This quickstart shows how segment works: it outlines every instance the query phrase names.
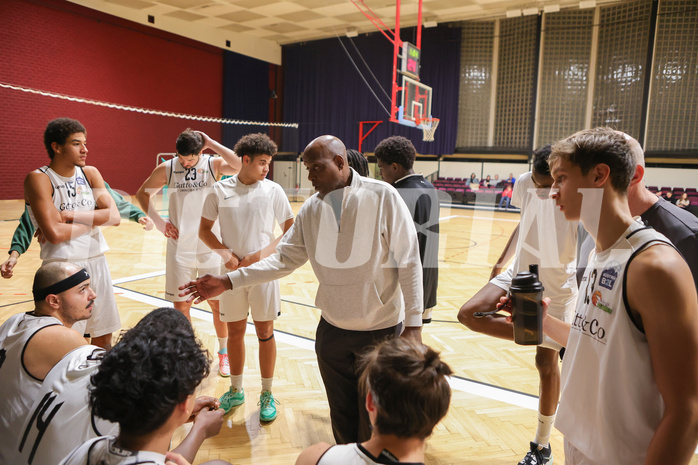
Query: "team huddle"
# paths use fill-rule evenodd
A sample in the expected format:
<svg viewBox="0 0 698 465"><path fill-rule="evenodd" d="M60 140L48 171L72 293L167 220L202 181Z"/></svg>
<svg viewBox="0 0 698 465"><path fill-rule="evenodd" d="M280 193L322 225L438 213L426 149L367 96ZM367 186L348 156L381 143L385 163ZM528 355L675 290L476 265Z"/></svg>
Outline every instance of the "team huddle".
<svg viewBox="0 0 698 465"><path fill-rule="evenodd" d="M430 323L438 285L439 198L433 186L412 168L417 154L408 138L387 137L374 150L383 182L367 177L365 156L348 151L338 137L321 136L308 143L301 158L316 193L305 201L295 217L283 188L266 178L278 147L264 134L246 134L232 150L199 131L186 130L176 139L177 156L158 165L135 195L142 209L129 204L108 186L97 169L87 165L86 129L76 120L60 118L48 123L43 139L51 162L26 176L24 188L27 207L1 272L7 279L36 233L43 263L33 278L34 311L11 316L0 328L0 463L18 464L191 464L204 440L219 433L226 414L244 402L245 331L250 313L259 343L260 372L259 419L264 423L277 419L277 401L272 392L276 360L274 321L280 316L280 279L309 262L319 283L315 303L321 313L315 337L315 348L336 446L320 442L300 453L296 464L423 463L427 438L448 410L451 393L448 381L451 370L435 351L421 343L422 325ZM549 441L553 425L564 434L566 464L689 463L698 443L698 224L694 216L649 193L644 186L644 154L637 140L616 130L598 128L579 132L534 153L532 170L516 179L510 203L521 209L521 221L484 287L459 309L458 320L472 330L512 341L511 303L507 297L514 275L535 263L544 288L543 343L536 348L536 367L541 375L537 430L521 465L553 464ZM99 226L118 225L123 216L167 236L165 295L174 308L154 309L112 347L112 335L122 329L105 254L108 248ZM208 300L218 340L218 374L230 379L230 388L218 398L194 396L197 387L211 370L210 358L191 328L191 305ZM182 443L170 451L173 433L188 420L194 424ZM167 219L160 216L155 198L166 185L169 199Z"/></svg>

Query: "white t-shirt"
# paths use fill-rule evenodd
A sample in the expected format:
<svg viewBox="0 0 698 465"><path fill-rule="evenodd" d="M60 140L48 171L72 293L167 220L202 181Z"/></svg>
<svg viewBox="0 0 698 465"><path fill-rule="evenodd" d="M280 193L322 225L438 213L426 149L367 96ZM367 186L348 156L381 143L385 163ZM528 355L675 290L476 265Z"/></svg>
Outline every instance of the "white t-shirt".
<svg viewBox="0 0 698 465"><path fill-rule="evenodd" d="M292 208L281 186L270 180L266 179L247 185L240 182L237 174L214 184L213 189L205 201L202 211L202 217L212 221L218 219L221 230L221 241L225 247L232 251L239 257L258 251L270 244L274 239L274 230L275 222L282 224L293 217Z"/></svg>
<svg viewBox="0 0 698 465"><path fill-rule="evenodd" d="M62 465L165 465L165 456L156 452L144 451L130 451L118 448L115 444L116 437L112 436L102 436L87 441L78 447L59 464Z"/></svg>
<svg viewBox="0 0 698 465"><path fill-rule="evenodd" d="M636 327L626 306L625 283L628 264L639 253L652 243L672 244L661 234L635 221L610 248L600 253L593 251L580 286L582 294L578 300L562 368L561 398L555 425L569 443L596 464L631 465L644 463L649 444L663 416L664 404L656 384L646 335Z"/></svg>
<svg viewBox="0 0 698 465"><path fill-rule="evenodd" d="M562 213L557 208L554 201L548 197L549 189L536 189L530 171L520 176L514 186L511 203L522 210L515 256L512 272L514 277L520 271L528 271L530 264L539 264L539 279L545 288L544 296L550 298L552 311L561 314L572 313L578 291L576 280L576 251L578 222L567 221Z"/></svg>
<svg viewBox="0 0 698 465"><path fill-rule="evenodd" d="M43 166L38 170L47 175L52 185L52 197L54 205L59 212L66 211L93 211L96 207L96 203L92 189L82 169L76 166L74 176L66 177L60 175L47 166ZM41 244L40 257L43 260L81 261L104 254L109 248L99 228L94 226L90 231L57 244L52 244L47 241ZM39 228L31 205L28 205L29 216L35 228Z"/></svg>
<svg viewBox="0 0 698 465"><path fill-rule="evenodd" d="M54 465L86 440L107 434L118 434L118 425L93 416L88 405L90 377L98 369L105 350L99 347L91 345L85 345L70 352L61 359L47 375L24 422L19 430L20 434L15 450L17 455L9 462L16 465Z"/></svg>
<svg viewBox="0 0 698 465"><path fill-rule="evenodd" d="M15 447L20 433L18 427L24 420L41 386L42 380L35 378L27 372L22 360L22 356L29 341L37 332L46 327L56 325L62 325L61 321L51 316L37 316L32 313L22 313L10 317L0 328L0 463L10 463L9 459L14 453Z"/></svg>

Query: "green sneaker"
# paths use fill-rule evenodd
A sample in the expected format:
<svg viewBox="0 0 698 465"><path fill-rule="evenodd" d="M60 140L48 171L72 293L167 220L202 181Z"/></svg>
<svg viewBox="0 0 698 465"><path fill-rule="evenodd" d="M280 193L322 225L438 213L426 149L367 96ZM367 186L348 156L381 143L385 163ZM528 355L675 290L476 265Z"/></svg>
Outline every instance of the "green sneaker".
<svg viewBox="0 0 698 465"><path fill-rule="evenodd" d="M275 404L280 403L275 399L270 391L263 391L260 396L260 400L258 404L260 407L260 421L267 422L273 421L277 416L277 410Z"/></svg>
<svg viewBox="0 0 698 465"><path fill-rule="evenodd" d="M220 407L224 410L226 414L234 407L241 405L245 400L244 389L238 390L232 387L220 397Z"/></svg>

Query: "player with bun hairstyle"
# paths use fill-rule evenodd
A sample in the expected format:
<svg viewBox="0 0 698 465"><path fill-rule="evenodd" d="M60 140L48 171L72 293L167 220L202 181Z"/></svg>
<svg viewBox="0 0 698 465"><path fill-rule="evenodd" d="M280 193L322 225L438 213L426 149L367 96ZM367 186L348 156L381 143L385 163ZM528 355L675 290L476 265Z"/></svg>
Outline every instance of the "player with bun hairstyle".
<svg viewBox="0 0 698 465"><path fill-rule="evenodd" d="M451 392L448 377L452 372L449 366L440 359L439 354L430 347L408 338L392 338L378 344L363 357L360 384L372 427L372 436L367 442L332 446L326 443L318 443L304 450L298 458L296 465L321 465L341 463L345 465L371 465L381 463L423 463L426 440L440 420L446 415L450 404Z"/></svg>

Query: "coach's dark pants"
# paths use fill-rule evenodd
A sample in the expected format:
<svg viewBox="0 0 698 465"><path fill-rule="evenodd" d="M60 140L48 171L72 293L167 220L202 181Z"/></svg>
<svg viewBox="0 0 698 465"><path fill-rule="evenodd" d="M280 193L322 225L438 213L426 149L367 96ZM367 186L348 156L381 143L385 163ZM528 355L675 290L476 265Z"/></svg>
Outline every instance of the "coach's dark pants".
<svg viewBox="0 0 698 465"><path fill-rule="evenodd" d="M358 384L357 361L361 354L373 344L386 338L398 336L402 328L402 323L389 328L372 331L354 331L337 328L321 318L317 328L315 348L318 360L320 373L326 388L334 437L338 444L344 444L364 441L370 438L370 425L365 405L365 399L359 395Z"/></svg>

